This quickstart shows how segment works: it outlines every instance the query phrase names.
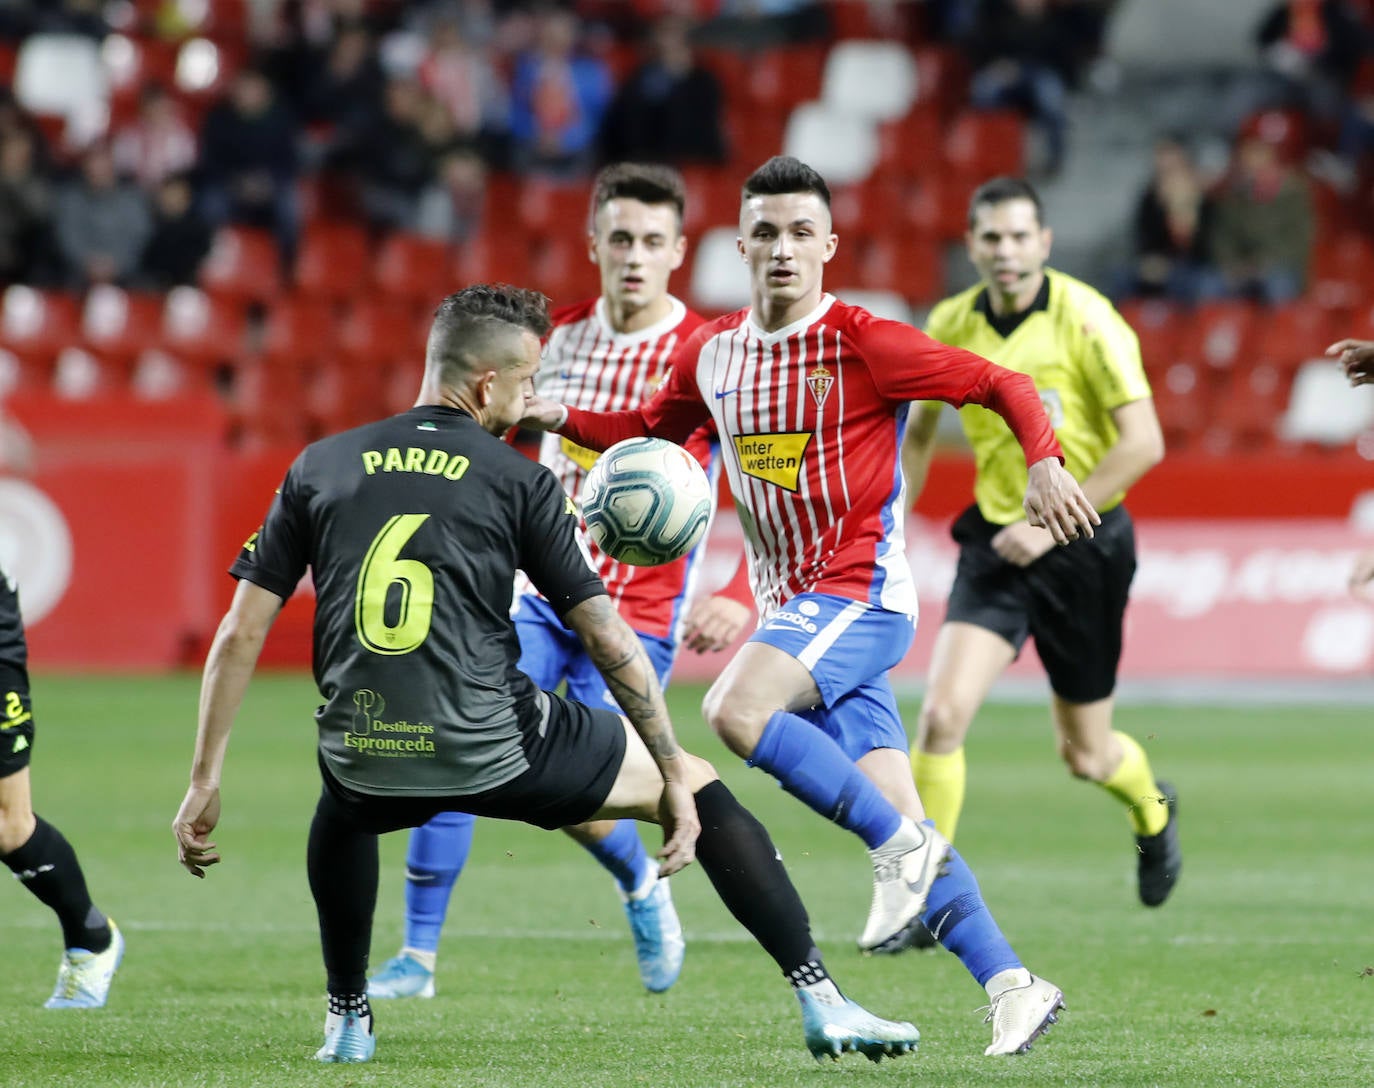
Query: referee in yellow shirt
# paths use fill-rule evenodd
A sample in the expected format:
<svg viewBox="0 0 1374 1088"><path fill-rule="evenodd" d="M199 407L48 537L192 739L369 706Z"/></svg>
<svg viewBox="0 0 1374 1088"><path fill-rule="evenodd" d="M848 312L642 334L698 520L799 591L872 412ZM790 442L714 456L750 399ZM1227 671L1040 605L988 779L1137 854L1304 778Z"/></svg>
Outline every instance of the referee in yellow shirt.
<svg viewBox="0 0 1374 1088"><path fill-rule="evenodd" d="M1135 334L1107 300L1090 286L1045 266L1053 240L1035 190L1021 179L1002 177L984 183L971 197L966 248L982 282L936 305L925 330L939 341L975 352L1034 379L1072 472L1103 519L1094 536L1057 548L1048 531L1027 524L1021 506L1027 471L1016 439L999 417L978 405L961 408L961 422L976 459L975 501L952 526L961 553L945 619L937 636L912 758L918 791L939 831L953 839L965 792L964 738L989 689L1031 636L1048 677L1059 751L1072 775L1095 782L1125 806L1138 844L1138 895L1147 906L1160 906L1174 889L1181 867L1175 791L1155 778L1141 745L1113 727L1113 697L1122 642L1123 617L1136 564L1133 524L1122 502L1127 489L1163 457L1163 440ZM902 470L913 502L925 482L941 404L913 404L902 451Z"/></svg>

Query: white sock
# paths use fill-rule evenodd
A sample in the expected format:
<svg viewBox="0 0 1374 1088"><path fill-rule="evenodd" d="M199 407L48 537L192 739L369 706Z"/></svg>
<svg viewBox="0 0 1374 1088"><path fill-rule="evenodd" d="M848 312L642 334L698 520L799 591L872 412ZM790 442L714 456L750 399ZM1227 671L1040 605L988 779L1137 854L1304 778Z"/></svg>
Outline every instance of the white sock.
<svg viewBox="0 0 1374 1088"><path fill-rule="evenodd" d="M834 983L829 977L817 982L798 987L798 991L804 991L811 995L818 1003L828 1006L837 1007L844 1004L844 998Z"/></svg>
<svg viewBox="0 0 1374 1088"><path fill-rule="evenodd" d="M437 959L437 951L426 951L404 946L401 951L401 955L411 958L422 965L432 974L435 970Z"/></svg>
<svg viewBox="0 0 1374 1088"><path fill-rule="evenodd" d="M645 875L639 886L629 893L627 898L631 901L640 902L651 894L659 878L659 865L651 863L646 869Z"/></svg>

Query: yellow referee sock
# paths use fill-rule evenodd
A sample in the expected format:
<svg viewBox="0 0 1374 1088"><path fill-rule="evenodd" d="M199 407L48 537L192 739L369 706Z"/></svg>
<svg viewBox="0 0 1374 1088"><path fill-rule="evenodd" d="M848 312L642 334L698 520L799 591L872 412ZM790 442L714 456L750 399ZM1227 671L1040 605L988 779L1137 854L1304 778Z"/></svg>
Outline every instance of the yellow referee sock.
<svg viewBox="0 0 1374 1088"><path fill-rule="evenodd" d="M940 832L952 843L964 801L966 785L966 762L963 746L950 754L921 753L913 749L911 754L915 783L928 818L932 819Z"/></svg>
<svg viewBox="0 0 1374 1088"><path fill-rule="evenodd" d="M1113 732L1123 750L1123 758L1117 770L1100 785L1127 806L1130 820L1136 834L1147 836L1157 834L1164 829L1168 818L1168 809L1158 788L1146 754L1139 744L1130 736L1121 732Z"/></svg>

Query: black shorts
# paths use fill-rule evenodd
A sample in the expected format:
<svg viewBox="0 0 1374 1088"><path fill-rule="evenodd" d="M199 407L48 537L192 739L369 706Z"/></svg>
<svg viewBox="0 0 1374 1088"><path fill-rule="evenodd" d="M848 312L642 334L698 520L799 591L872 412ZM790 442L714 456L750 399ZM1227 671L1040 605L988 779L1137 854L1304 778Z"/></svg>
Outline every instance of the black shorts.
<svg viewBox="0 0 1374 1088"><path fill-rule="evenodd" d="M620 715L547 694L549 712L542 728L532 728L526 733L523 745L529 768L505 784L481 793L449 796L397 797L362 793L340 783L320 759L323 787L321 802L357 828L377 834L425 824L438 812L453 811L529 823L550 830L585 822L602 807L620 771L626 751L625 731Z"/></svg>
<svg viewBox="0 0 1374 1088"><path fill-rule="evenodd" d="M955 580L949 597L945 621L970 623L998 634L1020 651L1028 635L1032 636L1054 692L1067 701L1084 704L1106 698L1114 691L1121 652L1124 614L1136 565L1134 529L1128 512L1120 505L1105 513L1092 539L1081 539L1054 549L1024 569L1002 559L991 548L991 539L1003 527L986 521L974 505L955 521L951 534L961 547Z"/></svg>
<svg viewBox="0 0 1374 1088"><path fill-rule="evenodd" d="M34 741L34 728L27 670L7 662L0 662L0 779L16 773L29 765Z"/></svg>

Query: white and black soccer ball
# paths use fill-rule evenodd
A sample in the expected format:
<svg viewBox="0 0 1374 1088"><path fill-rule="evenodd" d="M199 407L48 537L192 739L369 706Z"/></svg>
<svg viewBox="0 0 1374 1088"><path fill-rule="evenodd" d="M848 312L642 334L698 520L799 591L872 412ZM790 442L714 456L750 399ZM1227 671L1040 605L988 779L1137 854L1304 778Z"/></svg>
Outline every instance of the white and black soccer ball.
<svg viewBox="0 0 1374 1088"><path fill-rule="evenodd" d="M605 553L622 562L639 566L656 566L671 562L690 552L707 530L712 510L712 484L698 461L681 446L662 439L640 436L614 444L601 455L583 482L581 509L590 539Z"/></svg>

